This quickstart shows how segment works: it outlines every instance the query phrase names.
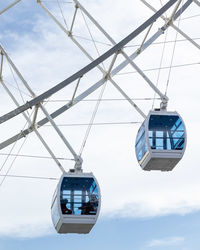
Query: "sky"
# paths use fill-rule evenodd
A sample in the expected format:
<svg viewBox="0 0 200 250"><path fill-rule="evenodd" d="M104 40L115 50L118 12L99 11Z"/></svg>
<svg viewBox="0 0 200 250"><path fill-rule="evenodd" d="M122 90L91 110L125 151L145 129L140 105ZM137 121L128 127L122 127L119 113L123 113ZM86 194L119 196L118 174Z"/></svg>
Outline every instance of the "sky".
<svg viewBox="0 0 200 250"><path fill-rule="evenodd" d="M89 235L57 235L51 221L51 200L61 172L40 141L34 133L1 150L0 169L2 176L0 180L0 249L42 249L46 246L50 249L72 248L76 250L83 249L126 249L199 250L200 241L198 236L200 215L200 200L198 130L200 124L199 111L199 49L170 27L166 32L134 60L147 76L169 99L168 110L179 112L185 123L187 131L187 147L184 157L171 172L143 171L137 162L134 149L136 135L143 118L124 98L109 80L108 82L85 99L54 120L72 146L77 154L83 149L83 172L93 172L99 183L102 197L101 211L98 221ZM22 0L18 4L0 15L0 42L22 75L37 96L62 81L91 62L79 48L55 23L34 0ZM116 42L120 41L150 17L154 13L138 0L116 0L114 5L112 0L81 0L80 2ZM140 108L147 115L150 109L159 107L158 95L153 102L154 92L139 74L131 66L127 66L112 78ZM112 47L110 43L79 9L73 27L73 37L94 59ZM39 131L66 171L74 166L73 156L50 125L46 124ZM200 45L199 36L200 8L193 2L174 24ZM2 74L4 82L20 105L32 98L4 57ZM74 4L70 1L45 1L43 3L65 28L70 29L74 11ZM76 85L75 81L64 89L44 101L45 108L51 113L62 106L72 98ZM24 117L20 115L1 125L1 143L28 127ZM102 72L96 68L82 77L75 96L77 96L102 78ZM0 98L0 111L2 116L16 107L1 85ZM146 30L123 49L129 56L139 47L146 34ZM97 110L94 121L84 147L85 137L87 129L96 108L97 99L103 96ZM151 37L165 22L160 18L152 27L148 36ZM167 1L153 0L152 4L157 10ZM112 57L99 66L108 71ZM14 1L0 1L0 11ZM113 69L125 60L120 54L114 64ZM34 108L25 113L33 121ZM44 114L39 109L37 121L43 118ZM169 17L173 10L171 9L165 14Z"/></svg>

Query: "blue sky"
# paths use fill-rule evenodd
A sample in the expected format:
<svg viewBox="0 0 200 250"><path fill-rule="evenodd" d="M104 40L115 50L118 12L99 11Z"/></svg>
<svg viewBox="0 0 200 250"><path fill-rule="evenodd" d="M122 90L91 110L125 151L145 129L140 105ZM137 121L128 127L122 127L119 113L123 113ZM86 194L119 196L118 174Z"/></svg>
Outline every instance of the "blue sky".
<svg viewBox="0 0 200 250"><path fill-rule="evenodd" d="M61 250L62 249L71 249L78 250L80 249L87 250L98 249L96 250L107 249L113 249L118 250L125 249L130 250L134 249L141 250L155 250L159 249L166 250L198 250L200 242L199 236L200 224L199 226L200 213L192 213L192 214L181 216L172 215L154 218L142 219L121 219L123 218L105 219L101 218L89 235L56 235L52 230L52 235L48 236L33 238L23 238L1 237L1 245L0 249L14 249L12 248L23 250L44 249L44 248Z"/></svg>
<svg viewBox="0 0 200 250"><path fill-rule="evenodd" d="M169 31L157 40L158 44L151 46L134 61L144 70L155 69L144 73L164 92L168 83L169 110L175 110L180 113L186 124L188 138L185 156L173 171L168 173L142 171L137 162L134 148L136 133L143 119L130 104L124 101L102 101L95 118L95 123L112 123L107 125L92 127L83 154L83 166L85 172L93 172L101 186L102 204L100 218L89 235L57 235L52 225L50 213L51 199L58 181L7 177L0 186L0 249L50 249L85 249L146 250L150 249L175 250L199 250L200 204L200 186L199 179L200 171L198 130L200 126L199 111L199 63L200 53L198 49L170 28ZM21 2L0 16L0 42L35 93L40 94L82 68L90 61L70 39L63 33L34 0ZM109 33L118 42L153 14L140 1L124 0L116 0L113 7L113 0L81 0L83 5ZM14 157L2 155L0 161L1 174L9 173L15 175L50 177L59 178L61 173L37 137L32 133L25 139L0 151L5 154L18 154L30 156L45 156L45 158L19 156L13 161ZM75 150L79 152L88 127L82 124L88 124L97 102L88 101L78 104L54 120L58 125ZM152 100L144 100L144 98L152 98L154 93L132 67L128 66L112 79L132 98L136 98L136 103L146 115L152 107ZM94 58L110 48L110 42L78 11L73 31L74 37ZM72 156L60 140L50 125L40 128L41 134L57 157L69 159L60 161L66 170L74 166ZM192 38L200 38L199 30L200 8L193 4L175 24ZM3 79L21 105L32 98L16 74L12 72L5 59L3 67ZM19 116L1 125L1 141L8 139L23 129L25 125L24 116ZM45 102L46 109L51 112L63 105L74 93L75 83L74 83ZM77 94L79 94L102 78L102 73L95 69L82 79ZM0 112L1 116L16 107L1 86L0 97ZM124 97L108 81L102 98L107 99L119 99ZM64 26L64 21L56 1L44 1L44 3ZM68 27L73 16L73 4L60 2ZM125 49L128 54L135 50L144 38L145 32ZM149 36L153 35L165 22L161 20L153 26ZM154 0L154 7L158 9L167 1ZM97 99L100 93L99 89L87 99ZM171 72L167 69L158 70L159 67L168 67L172 64ZM5 1L0 1L0 10L6 6ZM114 67L124 60L119 56ZM105 62L104 67L108 70L110 59ZM39 120L45 116L39 111L37 119ZM155 107L159 107L159 101L155 101ZM174 43L175 38L183 41ZM32 119L31 110L27 114ZM93 39L87 30L90 29ZM98 41L95 46L92 40ZM163 46L164 40L168 42ZM70 124L80 124L75 126Z"/></svg>

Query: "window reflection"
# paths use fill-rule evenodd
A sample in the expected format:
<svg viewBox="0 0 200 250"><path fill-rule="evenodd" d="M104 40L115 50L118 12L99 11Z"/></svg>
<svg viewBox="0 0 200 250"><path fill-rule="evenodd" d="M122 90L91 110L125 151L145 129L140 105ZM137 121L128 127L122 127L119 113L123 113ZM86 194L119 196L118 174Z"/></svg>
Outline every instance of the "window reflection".
<svg viewBox="0 0 200 250"><path fill-rule="evenodd" d="M55 198L53 203L51 212L52 214L52 220L54 224L54 225L58 225L57 224L59 220L59 216L57 202L57 198Z"/></svg>
<svg viewBox="0 0 200 250"><path fill-rule="evenodd" d="M181 150L184 148L185 136L184 127L182 122L179 116L155 115L151 115L149 121L149 140L151 148L151 149L166 150Z"/></svg>
<svg viewBox="0 0 200 250"><path fill-rule="evenodd" d="M145 141L145 127L144 122L138 132L138 134L136 140L136 155L139 162L143 157L147 151L147 145Z"/></svg>
<svg viewBox="0 0 200 250"><path fill-rule="evenodd" d="M97 184L94 179L90 177L91 178L77 177L65 177L63 180L61 187L61 209L63 214L84 215L96 215L98 206L98 198L99 200Z"/></svg>

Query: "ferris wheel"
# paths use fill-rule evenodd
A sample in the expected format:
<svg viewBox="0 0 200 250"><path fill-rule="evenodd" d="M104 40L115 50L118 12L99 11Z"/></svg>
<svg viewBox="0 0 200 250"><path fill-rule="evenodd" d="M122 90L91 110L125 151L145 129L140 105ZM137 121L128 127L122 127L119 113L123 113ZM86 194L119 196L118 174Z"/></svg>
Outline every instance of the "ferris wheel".
<svg viewBox="0 0 200 250"><path fill-rule="evenodd" d="M15 135L6 139L0 143L0 150L14 144L34 132L59 168L62 173L52 200L51 210L54 227L58 233L89 233L96 222L100 212L101 202L100 186L93 173L84 173L82 167L83 159L82 154L108 81L138 113L142 117L143 121L138 131L135 143L135 152L138 163L143 170L171 171L183 157L187 143L186 128L183 120L177 111L168 111L167 108L169 99L167 94L175 47L178 39L174 41L170 62L167 85L159 87L158 82L160 75L160 68L157 80L153 81L135 62L149 47L153 46L160 37L165 36L169 29L173 29L196 48L200 50L200 45L180 28L179 24L184 12L192 6L200 7L200 2L196 0L168 0L158 9L152 6L150 1L140 0L153 12L152 16L145 21L137 28L119 42L115 41L79 1L73 0L72 14L70 26L67 25L64 8L66 4L57 0L60 17L56 16L51 8L47 8L48 1L36 0L36 2L61 30L80 50L90 60L88 64L69 77L40 94L36 94L22 75L4 47L0 45L1 56L0 73L0 83L17 108L0 116L0 124L6 124L19 115L24 117L26 121L25 127ZM76 106L99 88L100 92L84 137L83 143L79 153L73 148L66 136L55 122L55 118ZM133 69L143 80L147 84L145 88L150 90L155 96L149 100L154 102L151 107L147 105L148 113L143 111L115 79L126 67ZM39 131L47 122L51 124L56 133L73 156L74 168L66 170ZM24 91L28 92L29 100L20 103L4 80L4 76L7 72L5 61L13 73L20 81L23 86ZM45 101L71 85L71 99L64 105L53 111L48 111ZM82 37L78 40L74 32L76 23L80 23L80 16L93 44L96 57L89 53L88 48L84 47L86 38ZM104 36L104 44L109 45L109 49L98 49L97 43L101 43L94 38L93 33L97 29L99 36ZM22 0L18 0L5 7L0 11L2 15L12 8L16 8ZM90 74L94 75L95 82L84 89L85 84ZM136 40L138 44L131 47L130 43ZM163 46L160 64L162 64L164 50ZM97 82L95 75L101 76ZM39 111L43 114L42 118L38 115ZM166 39L162 44L166 45ZM9 174L7 170L5 177ZM32 113L28 113L31 108Z"/></svg>

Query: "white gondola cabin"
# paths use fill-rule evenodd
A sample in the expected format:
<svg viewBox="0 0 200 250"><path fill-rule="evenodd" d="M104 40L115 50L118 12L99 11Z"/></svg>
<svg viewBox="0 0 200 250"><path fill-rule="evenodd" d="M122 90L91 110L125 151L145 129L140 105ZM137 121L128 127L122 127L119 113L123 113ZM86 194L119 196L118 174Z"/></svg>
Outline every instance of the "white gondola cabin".
<svg viewBox="0 0 200 250"><path fill-rule="evenodd" d="M99 214L101 198L99 186L95 178L92 173L85 173L67 172L69 173L63 174L57 186L52 202L51 210L52 218L53 223L55 228L58 233L72 233L85 234L89 233L92 228L96 222Z"/></svg>
<svg viewBox="0 0 200 250"><path fill-rule="evenodd" d="M137 135L135 148L136 154L137 159L139 163L143 170L154 170L169 171L173 169L183 156L185 150L186 144L186 132L184 123L180 116L177 112L169 112L165 110L156 110L154 111L150 111L147 117L141 126L139 130Z"/></svg>

